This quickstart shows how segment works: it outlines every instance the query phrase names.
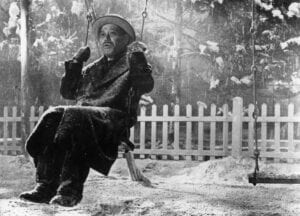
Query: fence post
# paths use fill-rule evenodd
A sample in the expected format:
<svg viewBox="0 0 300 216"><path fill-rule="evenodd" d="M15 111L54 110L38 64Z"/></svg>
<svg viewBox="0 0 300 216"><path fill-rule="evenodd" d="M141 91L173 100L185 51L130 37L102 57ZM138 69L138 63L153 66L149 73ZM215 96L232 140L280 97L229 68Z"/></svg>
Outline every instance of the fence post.
<svg viewBox="0 0 300 216"><path fill-rule="evenodd" d="M156 143L157 145L157 123L156 121L152 121L151 124L151 150L155 150L157 148ZM151 117L154 118L157 116L157 106L153 104L152 107L151 113ZM157 158L155 154L151 154L151 159L157 159Z"/></svg>
<svg viewBox="0 0 300 216"><path fill-rule="evenodd" d="M243 109L243 99L240 97L234 97L233 100L232 127L232 156L236 158L241 156L242 150L242 129L243 123L242 125Z"/></svg>
<svg viewBox="0 0 300 216"><path fill-rule="evenodd" d="M8 154L8 141L9 133L8 129L9 131L8 124L8 107L5 106L4 108L3 119L3 154L6 155Z"/></svg>
<svg viewBox="0 0 300 216"><path fill-rule="evenodd" d="M163 131L162 138L162 146L163 148L161 149L167 150L168 146L168 123L167 121L163 121L163 129L162 133ZM164 105L163 108L163 117L168 117L168 105ZM165 160L167 160L167 155L162 155L162 159Z"/></svg>
<svg viewBox="0 0 300 216"><path fill-rule="evenodd" d="M295 152L294 137L294 122L289 121L288 124L288 152L293 153ZM288 105L288 117L291 119L293 119L294 115L294 103L293 105L292 103ZM293 163L293 159L289 158L288 157L288 162L291 163Z"/></svg>
<svg viewBox="0 0 300 216"><path fill-rule="evenodd" d="M144 106L142 106L140 110L141 111L140 114L141 118L140 125L140 150L143 151L145 150L145 141L146 135L145 137L146 127L146 121L145 123L144 118L146 115L146 107ZM140 159L144 159L145 157L145 155L144 154L140 154Z"/></svg>

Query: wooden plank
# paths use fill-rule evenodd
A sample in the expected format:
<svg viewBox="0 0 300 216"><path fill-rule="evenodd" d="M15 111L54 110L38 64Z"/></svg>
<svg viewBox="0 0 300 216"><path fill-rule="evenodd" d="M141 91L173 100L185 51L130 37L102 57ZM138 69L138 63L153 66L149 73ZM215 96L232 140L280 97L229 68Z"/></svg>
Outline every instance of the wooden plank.
<svg viewBox="0 0 300 216"><path fill-rule="evenodd" d="M44 106L40 106L38 110L39 115L38 116L39 119L43 114L44 112Z"/></svg>
<svg viewBox="0 0 300 216"><path fill-rule="evenodd" d="M279 153L280 151L280 122L275 122L274 129L274 147L275 153ZM280 104L276 103L275 106L275 117L280 117ZM275 158L275 162L279 162L278 158Z"/></svg>
<svg viewBox="0 0 300 216"><path fill-rule="evenodd" d="M39 120L44 112L44 107L42 106L41 105L38 109L38 116L36 116L36 108L33 106L31 106L30 111L30 132L32 131Z"/></svg>
<svg viewBox="0 0 300 216"><path fill-rule="evenodd" d="M6 146L5 149L7 152L10 151L11 155L16 155L17 150L18 151L22 151L21 146ZM6 155L9 153L4 154Z"/></svg>
<svg viewBox="0 0 300 216"><path fill-rule="evenodd" d="M124 154L126 159L130 175L132 180L135 181L142 181L145 186L151 186L151 183L149 179L143 175L143 174L140 170L136 165L134 158L134 156L131 151L129 151Z"/></svg>
<svg viewBox="0 0 300 216"><path fill-rule="evenodd" d="M223 149L224 155L229 155L228 148L228 142L229 138L228 140L229 128L229 123L226 121L224 121L223 124L223 129L222 133L223 141ZM223 116L226 118L228 115L228 105L226 104L224 104L222 108L223 112Z"/></svg>
<svg viewBox="0 0 300 216"><path fill-rule="evenodd" d="M291 116L293 117L283 116L277 117L271 116L267 116L265 117L258 117L257 121L260 122L280 122L278 123L283 122L300 122L300 117L298 116ZM248 117L243 117L243 122L248 122L252 120Z"/></svg>
<svg viewBox="0 0 300 216"><path fill-rule="evenodd" d="M186 124L186 150L191 150L192 148L191 141L192 143L192 122L187 121ZM190 104L186 106L186 115L187 117L191 117L192 115L192 108ZM186 158L186 160L191 161L192 159L190 155L187 155Z"/></svg>
<svg viewBox="0 0 300 216"><path fill-rule="evenodd" d="M141 118L139 115L138 120L138 121L142 121L151 122L151 121L162 122L174 121L181 122L186 122L187 120L193 122L198 122L200 121L205 122L209 122L213 121L217 122L232 121L232 117L228 116L229 117L225 118L222 116L216 116L213 118L209 116L204 116L200 120L198 116L194 116L190 118L188 118L184 116L179 116L175 118L171 116L166 117L160 116L154 117L148 116ZM258 122L300 122L300 118L299 116L287 117L288 116L282 117L282 116L278 118L278 117L267 116L263 118L262 117L258 117ZM242 122L247 122L251 121L251 118L247 117L242 117Z"/></svg>
<svg viewBox="0 0 300 216"><path fill-rule="evenodd" d="M179 142L180 130L179 126L180 126L178 121L177 120L178 117L179 119L180 111L179 105L175 105L174 110L174 121L173 119L174 123L174 150L178 152L180 152L179 149ZM180 153L177 154L179 155L172 155L174 156L174 160L179 160L179 157Z"/></svg>
<svg viewBox="0 0 300 216"><path fill-rule="evenodd" d="M3 118L4 116L3 127L3 154L5 154L5 156L8 152L7 150L8 144L7 140L8 136L8 123L7 119L8 115L8 107L5 106L4 109L4 113Z"/></svg>
<svg viewBox="0 0 300 216"><path fill-rule="evenodd" d="M156 149L157 132L157 123L155 122L151 122L151 148L152 150ZM153 117L157 116L157 107L156 105L152 105L151 116ZM151 154L151 159L156 159L156 156Z"/></svg>
<svg viewBox="0 0 300 216"><path fill-rule="evenodd" d="M267 142L266 143L267 135L267 122L261 122L261 145L260 152L263 153L261 152L266 152L266 148ZM267 105L264 103L261 108L262 109L261 111L261 115L263 118L267 116ZM263 160L265 159L263 158L262 158Z"/></svg>
<svg viewBox="0 0 300 216"><path fill-rule="evenodd" d="M5 141L8 143L12 143L13 141L13 139L11 138L0 138L0 142L4 142ZM18 138L15 138L16 142L19 142L17 143L21 142L21 138L20 137L16 137Z"/></svg>
<svg viewBox="0 0 300 216"><path fill-rule="evenodd" d="M300 152L282 152L278 153L270 152L261 152L260 156L263 158L270 158L274 157L272 158L289 159L287 158L294 159L300 159ZM288 162L290 162L289 160Z"/></svg>
<svg viewBox="0 0 300 216"><path fill-rule="evenodd" d="M288 152L293 153L295 152L294 138L294 124L293 122L289 122L288 125ZM293 117L294 115L294 104L289 104L288 107L288 115L289 117ZM294 161L289 161L292 162Z"/></svg>
<svg viewBox="0 0 300 216"><path fill-rule="evenodd" d="M138 116L138 121L143 121L150 122L154 121L159 122L168 122L172 121L183 122L189 121L194 122L198 122L200 121L205 122L209 122L213 121L218 122L229 121L233 120L231 116L226 117L228 118L226 119L222 116L216 116L212 118L213 117L207 116L203 116L200 120L198 116L193 116L189 118L185 116L180 116L176 117L172 116L165 117L161 116L152 117L150 116L146 116L144 117ZM299 121L300 123L300 120Z"/></svg>
<svg viewBox="0 0 300 216"><path fill-rule="evenodd" d="M146 154L165 155L170 155L174 157L179 155L183 155L200 156L205 156L210 155L215 157L216 156L224 156L224 152L222 150L216 151L212 153L212 152L208 150L203 150L200 155L198 150L189 150L181 149L177 150L169 149L166 150L162 149L157 149L153 150L149 149L146 149L142 151L140 149L136 149L134 152L134 154ZM179 160L177 159L173 158L175 159L173 160Z"/></svg>
<svg viewBox="0 0 300 216"><path fill-rule="evenodd" d="M210 124L210 150L212 155L214 155L215 150L216 146L216 122L214 121L213 120ZM212 118L216 116L216 105L214 104L212 104L211 107L210 115ZM211 156L210 159L215 159L214 156Z"/></svg>
<svg viewBox="0 0 300 216"><path fill-rule="evenodd" d="M15 122L12 122L12 145L15 146L17 145L16 137L17 135L17 121L13 121ZM17 116L17 108L15 105L12 110L13 111L12 116L15 117ZM14 153L16 154L17 152L15 151Z"/></svg>
<svg viewBox="0 0 300 216"><path fill-rule="evenodd" d="M35 107L33 106L31 106L30 111L30 131L33 131L35 124L35 123L37 120L36 121L35 111Z"/></svg>
<svg viewBox="0 0 300 216"><path fill-rule="evenodd" d="M29 87L29 64L30 66L29 58L31 47L30 39L29 34L29 22L30 0L20 0L20 30L19 34L20 38L20 61L21 65L20 82L21 89L20 93L21 117L22 115L21 126L21 134L23 142L25 143L25 141L30 132L30 114L29 95L28 91Z"/></svg>
<svg viewBox="0 0 300 216"><path fill-rule="evenodd" d="M32 129L37 121L38 123L39 117L40 116L36 116L35 113L35 111L34 112L33 114L32 112L32 108L34 111L35 109L34 105L33 107L32 105L32 107L30 107L30 114L29 119L30 123L33 123Z"/></svg>
<svg viewBox="0 0 300 216"><path fill-rule="evenodd" d="M278 175L273 173L259 172L255 175L254 174L254 173L248 175L248 177L249 183L253 183L255 186L257 183L268 184L300 184L300 175Z"/></svg>
<svg viewBox="0 0 300 216"><path fill-rule="evenodd" d="M147 149L141 151L138 149L137 149L133 152L136 154L146 154L165 155L169 155L174 156L183 155L202 156L212 156L217 157L215 156L221 157L225 156L223 151L222 150L218 151L215 151L213 155L212 152L208 150L205 150L200 153L196 150L190 150L190 151L182 149L178 150L170 150L156 149L152 151L153 150ZM259 155L263 158L272 158L272 157L276 158L285 159L289 158L292 159L300 159L300 153L292 153L284 152L278 153L266 152ZM244 155L242 154L241 154L242 156Z"/></svg>
<svg viewBox="0 0 300 216"><path fill-rule="evenodd" d="M10 122L17 121L21 121L21 117L17 117L15 118L8 116L6 118L2 117L0 117L0 122L4 122L5 121Z"/></svg>
<svg viewBox="0 0 300 216"><path fill-rule="evenodd" d="M162 135L162 143L163 149L167 149L168 143L168 122L163 122ZM163 108L163 116L164 118L168 116L168 105L164 105ZM167 158L167 155L163 155L162 158L164 160L168 159Z"/></svg>
<svg viewBox="0 0 300 216"><path fill-rule="evenodd" d="M143 150L145 149L145 129L146 131L145 125L145 121L141 121L140 124L140 149ZM142 106L140 110L141 110L141 117L146 116L146 107L144 106ZM145 157L145 155L141 154L140 157L142 159L146 158Z"/></svg>
<svg viewBox="0 0 300 216"><path fill-rule="evenodd" d="M238 97L234 97L236 98L233 98L233 110L232 129L232 156L236 158L240 156L242 152L242 144L241 146L242 140L242 127L243 107L243 102L242 98Z"/></svg>
<svg viewBox="0 0 300 216"><path fill-rule="evenodd" d="M204 126L202 121L200 120L203 119L204 113L204 107L202 103L198 103L198 115L199 119L198 124L198 147L199 155L200 155L203 150L203 142L204 134L203 130ZM205 159L201 156L198 156L198 160L201 161L202 161Z"/></svg>
<svg viewBox="0 0 300 216"><path fill-rule="evenodd" d="M288 146L284 147L280 147L280 151L278 152L282 153L285 153L285 151L288 152ZM274 143L275 145L275 140L273 139L266 139L266 143ZM288 140L280 140L281 143L288 143ZM294 140L294 143L300 143L300 140ZM241 149L245 150L248 150L248 147L244 147ZM268 152L271 153L277 153L274 151L270 152L272 151ZM243 154L247 156L248 154L249 153L245 154ZM229 148L230 150L230 147Z"/></svg>
<svg viewBox="0 0 300 216"><path fill-rule="evenodd" d="M135 134L135 127L134 126L130 128L130 135L129 140L133 143L136 141L134 140Z"/></svg>
<svg viewBox="0 0 300 216"><path fill-rule="evenodd" d="M254 121L253 115L255 107L254 104L249 104L248 109L248 116L251 117L251 121L249 121L248 126L248 156L253 156L254 154L255 145L254 130L255 130Z"/></svg>

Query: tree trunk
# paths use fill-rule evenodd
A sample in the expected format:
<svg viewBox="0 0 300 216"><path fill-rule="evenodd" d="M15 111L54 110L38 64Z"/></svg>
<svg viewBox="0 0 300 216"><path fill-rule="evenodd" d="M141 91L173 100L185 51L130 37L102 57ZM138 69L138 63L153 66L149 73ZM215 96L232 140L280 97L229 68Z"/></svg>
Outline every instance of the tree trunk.
<svg viewBox="0 0 300 216"><path fill-rule="evenodd" d="M173 89L175 90L174 94L175 98L175 103L178 104L180 103L181 93L180 88L181 90L181 55L182 51L181 47L182 39L182 15L183 11L182 2L181 0L177 0L176 2L176 6L175 21L176 25L174 39L174 45L177 52L176 53L176 61L174 73L174 78L173 85L174 85Z"/></svg>
<svg viewBox="0 0 300 216"><path fill-rule="evenodd" d="M28 91L29 93L29 84L28 86L29 79L28 75L29 57L29 43L28 24L29 8L30 4L30 0L21 0L20 3L21 10L20 25L21 25L20 32L20 36L21 64L21 115L22 119L21 121L22 143L25 144L25 141L30 131L29 127L29 123L30 107L28 103L29 102L28 97L29 99ZM25 145L22 145L24 154L27 155L25 149Z"/></svg>

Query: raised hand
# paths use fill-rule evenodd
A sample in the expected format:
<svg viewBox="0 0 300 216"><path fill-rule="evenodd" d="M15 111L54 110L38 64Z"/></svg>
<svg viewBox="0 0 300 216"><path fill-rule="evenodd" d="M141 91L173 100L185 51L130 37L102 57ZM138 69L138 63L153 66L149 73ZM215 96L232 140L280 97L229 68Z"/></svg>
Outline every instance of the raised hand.
<svg viewBox="0 0 300 216"><path fill-rule="evenodd" d="M77 61L77 62L82 64L84 62L88 60L90 56L90 48L87 46L83 47L81 47L74 56L73 59Z"/></svg>
<svg viewBox="0 0 300 216"><path fill-rule="evenodd" d="M128 59L130 68L132 69L136 69L140 70L147 66L147 61L144 53L147 49L147 45L141 42L136 41L127 46L127 51ZM134 72L138 72L135 70L134 70Z"/></svg>

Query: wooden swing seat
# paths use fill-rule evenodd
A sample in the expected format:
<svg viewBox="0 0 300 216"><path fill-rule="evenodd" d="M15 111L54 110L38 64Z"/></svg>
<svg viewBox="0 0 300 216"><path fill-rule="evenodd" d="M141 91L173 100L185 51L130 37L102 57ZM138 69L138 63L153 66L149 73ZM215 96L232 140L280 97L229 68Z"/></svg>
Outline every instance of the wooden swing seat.
<svg viewBox="0 0 300 216"><path fill-rule="evenodd" d="M261 172L256 173L256 175L253 173L249 174L248 177L248 181L254 185L258 184L256 183L267 184L300 184L300 175L286 175L271 173Z"/></svg>

